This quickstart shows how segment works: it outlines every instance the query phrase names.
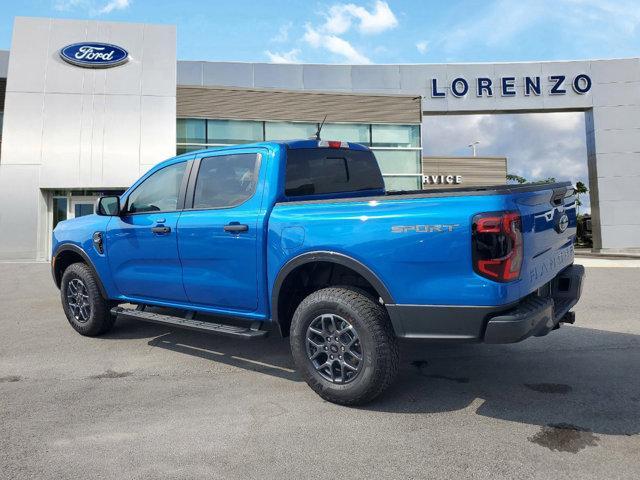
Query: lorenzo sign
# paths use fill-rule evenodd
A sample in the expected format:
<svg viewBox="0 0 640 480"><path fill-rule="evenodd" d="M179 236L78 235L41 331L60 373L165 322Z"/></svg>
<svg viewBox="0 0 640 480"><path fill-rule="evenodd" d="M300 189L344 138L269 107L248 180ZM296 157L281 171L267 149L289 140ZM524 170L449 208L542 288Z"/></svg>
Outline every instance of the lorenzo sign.
<svg viewBox="0 0 640 480"><path fill-rule="evenodd" d="M492 97L495 91L504 97L515 97L517 90L521 90L524 96L540 96L544 92L550 95L565 95L570 88L576 93L582 95L590 91L592 84L591 78L585 74L579 74L570 79L565 75L551 75L544 81L538 76L526 76L521 79L521 83L517 86L515 76L505 76L495 80L490 78L480 77L470 80L463 77L454 78L447 86L443 84L435 78L431 78L431 98L445 98L449 92L455 97L465 97L469 92L474 92L477 97Z"/></svg>
<svg viewBox="0 0 640 480"><path fill-rule="evenodd" d="M118 46L106 43L92 42L83 42L66 46L60 50L60 55L63 60L74 65L87 68L107 68L117 66L126 63L129 58L128 52L124 49Z"/></svg>

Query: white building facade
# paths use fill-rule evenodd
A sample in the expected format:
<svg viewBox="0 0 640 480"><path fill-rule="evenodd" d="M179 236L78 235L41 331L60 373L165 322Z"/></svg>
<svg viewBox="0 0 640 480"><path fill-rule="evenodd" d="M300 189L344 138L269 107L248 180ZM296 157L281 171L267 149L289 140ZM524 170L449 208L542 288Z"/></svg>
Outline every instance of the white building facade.
<svg viewBox="0 0 640 480"><path fill-rule="evenodd" d="M122 191L151 166L180 152L234 143L309 136L328 112L326 135L370 145L379 160L389 189L419 189L421 181L421 120L426 115L478 113L510 113L584 111L595 250L640 252L640 198L635 194L640 175L640 59L482 64L415 65L324 65L178 61L176 57L176 30L175 26L16 17L10 51L0 51L0 117L2 124L0 159L0 260L46 260L49 256L50 230L59 219L92 213L95 198L103 193ZM87 57L86 44L105 57L91 65L77 65L62 57L61 51L77 44L76 55ZM128 54L118 65L108 66L111 46Z"/></svg>

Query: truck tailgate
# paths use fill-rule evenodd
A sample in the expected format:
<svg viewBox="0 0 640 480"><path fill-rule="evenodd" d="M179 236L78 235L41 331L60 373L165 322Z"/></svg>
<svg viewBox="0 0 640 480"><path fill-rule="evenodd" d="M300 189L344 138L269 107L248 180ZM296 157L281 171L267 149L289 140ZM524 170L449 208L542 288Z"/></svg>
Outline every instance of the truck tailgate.
<svg viewBox="0 0 640 480"><path fill-rule="evenodd" d="M544 285L557 275L561 270L572 263L574 255L573 242L576 232L577 219L575 197L571 186L555 187L544 190L515 194L514 201L521 215L523 235L524 252L520 283L521 289L521 295L525 295Z"/></svg>

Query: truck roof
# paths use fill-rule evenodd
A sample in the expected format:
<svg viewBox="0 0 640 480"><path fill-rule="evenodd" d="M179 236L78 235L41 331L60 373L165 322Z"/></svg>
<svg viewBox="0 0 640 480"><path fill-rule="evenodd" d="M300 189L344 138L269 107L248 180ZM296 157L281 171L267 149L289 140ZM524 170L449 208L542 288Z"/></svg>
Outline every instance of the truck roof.
<svg viewBox="0 0 640 480"><path fill-rule="evenodd" d="M174 157L170 160L181 158L188 157L194 154L199 154L205 152L212 151L231 150L243 148L258 147L283 146L289 149L302 149L317 148L319 142L314 139L295 139L291 140L279 140L260 142L245 144L237 144L219 147L205 148L195 151L191 151ZM344 143L348 143L349 149L363 151L369 150L369 147L361 144L350 142L342 142Z"/></svg>
<svg viewBox="0 0 640 480"><path fill-rule="evenodd" d="M254 147L283 147L287 149L305 149L318 148L319 141L312 139L293 139L291 140L282 140L259 142L244 144L238 144L219 147L206 148L199 150L187 152L160 162L152 167L144 176L152 172L172 164L190 158L194 155L210 152L230 151ZM341 142L348 144L349 150L366 151L370 151L369 147L357 143L347 142ZM327 148L325 146L320 148Z"/></svg>

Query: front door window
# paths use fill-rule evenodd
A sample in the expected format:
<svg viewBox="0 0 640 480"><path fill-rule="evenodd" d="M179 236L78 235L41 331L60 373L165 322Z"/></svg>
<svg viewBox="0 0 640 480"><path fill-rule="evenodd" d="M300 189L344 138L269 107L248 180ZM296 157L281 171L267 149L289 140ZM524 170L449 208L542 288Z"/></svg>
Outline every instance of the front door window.
<svg viewBox="0 0 640 480"><path fill-rule="evenodd" d="M186 162L183 162L165 167L157 171L150 176L133 191L129 196L127 202L127 213L158 212L169 212L178 210L178 198L186 166Z"/></svg>

